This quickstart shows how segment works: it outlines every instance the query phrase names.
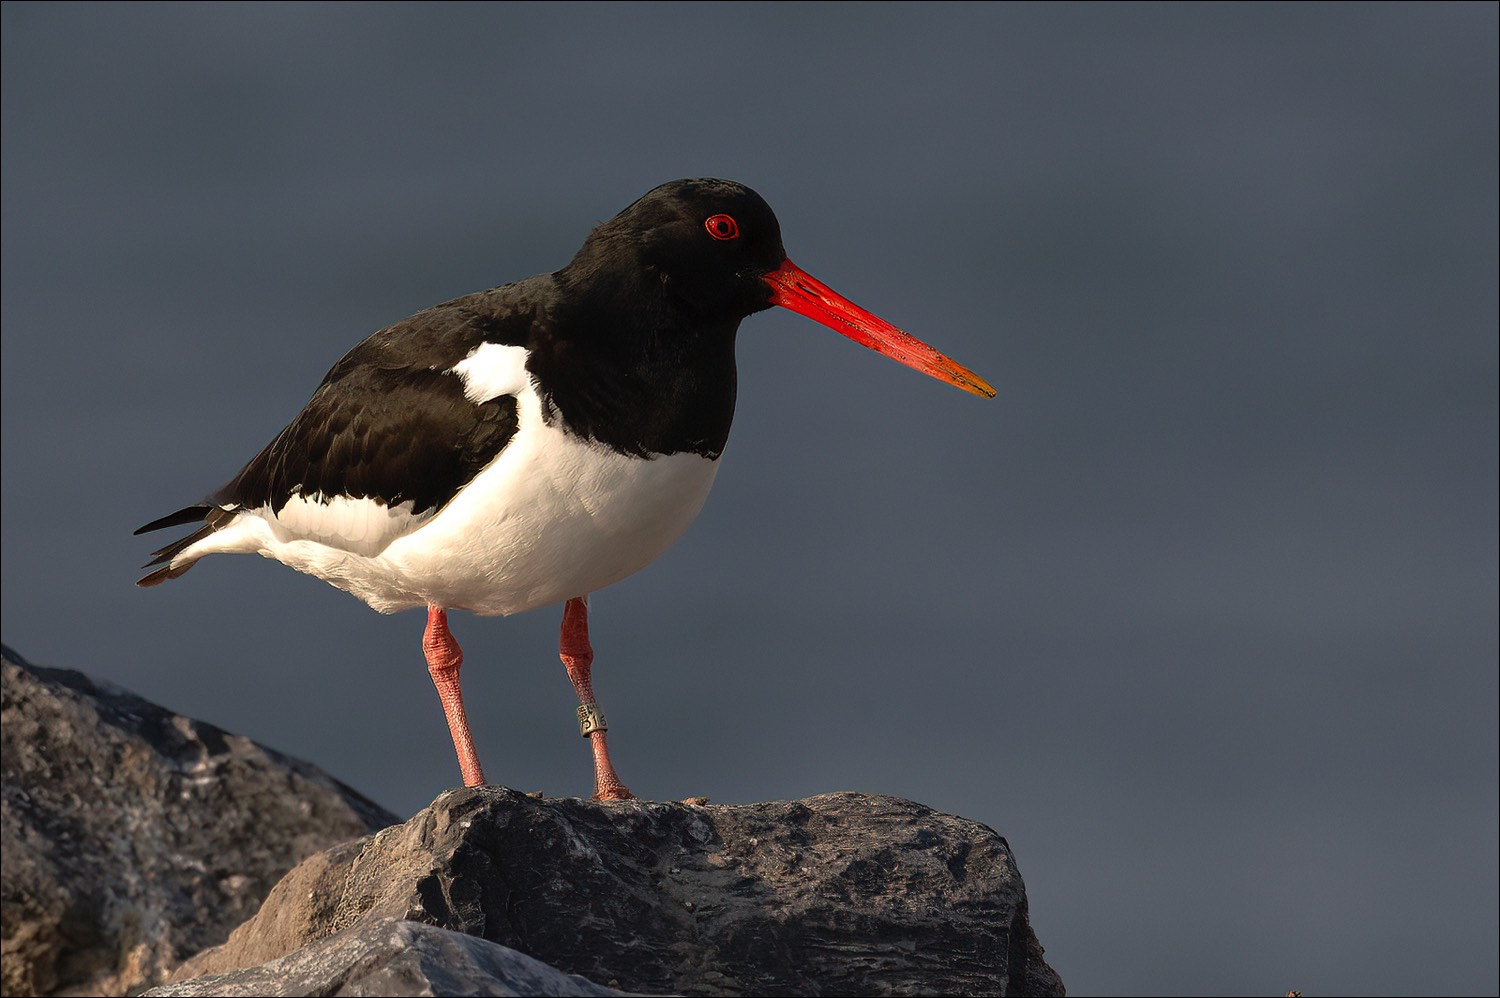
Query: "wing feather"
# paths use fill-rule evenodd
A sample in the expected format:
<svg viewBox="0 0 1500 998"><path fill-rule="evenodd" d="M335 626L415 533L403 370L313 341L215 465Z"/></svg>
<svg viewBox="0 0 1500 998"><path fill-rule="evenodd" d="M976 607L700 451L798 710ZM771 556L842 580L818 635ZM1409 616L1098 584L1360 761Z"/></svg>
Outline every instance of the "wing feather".
<svg viewBox="0 0 1500 998"><path fill-rule="evenodd" d="M518 431L518 404L512 393L476 402L465 396L465 378L453 369L484 342L526 347L537 318L528 289L539 277L437 305L368 337L331 368L305 408L227 484L206 499L144 525L135 533L200 523L197 531L159 550L146 567L165 565L140 580L140 585L154 585L185 572L192 562L173 565L174 559L193 545L233 522L240 511L256 511L273 518L295 501L328 505L325 511L301 509L289 519L312 525L313 538L339 547L345 530L352 548L387 534L386 541L430 518L504 449ZM380 523L364 509L349 515L331 507L347 500L370 500L401 521Z"/></svg>

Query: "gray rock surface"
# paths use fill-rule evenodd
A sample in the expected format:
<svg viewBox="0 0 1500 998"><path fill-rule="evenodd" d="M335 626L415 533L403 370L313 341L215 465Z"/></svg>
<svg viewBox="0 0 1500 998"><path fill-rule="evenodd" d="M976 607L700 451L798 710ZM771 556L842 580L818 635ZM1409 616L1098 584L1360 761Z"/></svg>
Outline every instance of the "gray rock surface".
<svg viewBox="0 0 1500 998"><path fill-rule="evenodd" d="M848 794L743 806L537 799L496 786L450 791L405 824L314 768L71 671L35 668L3 649L3 987L6 994L126 994L155 983L180 959L220 940L266 897L259 914L180 967L159 994L617 994L597 981L634 992L689 994L1063 994L1028 922L1025 890L1006 842L987 827L895 798Z"/></svg>
<svg viewBox="0 0 1500 998"><path fill-rule="evenodd" d="M0 985L8 995L86 994L119 996L158 982L182 959L218 942L253 913L277 880L302 857L400 820L314 767L75 672L31 666L5 647L3 665L3 796L0 800L0 845L4 859L0 890Z"/></svg>
<svg viewBox="0 0 1500 998"><path fill-rule="evenodd" d="M617 996L623 993L562 972L514 950L482 939L417 922L374 917L277 960L254 968L158 987L144 993L151 998L206 996L382 996Z"/></svg>
<svg viewBox="0 0 1500 998"><path fill-rule="evenodd" d="M764 995L1062 994L1064 990L1029 925L1024 887L1007 843L989 828L900 799L847 793L823 795L800 801L730 806L536 799L502 787L450 790L406 823L307 859L274 888L258 915L233 933L228 942L187 962L173 980L254 967L373 919L408 919L487 939L585 977L640 993Z"/></svg>

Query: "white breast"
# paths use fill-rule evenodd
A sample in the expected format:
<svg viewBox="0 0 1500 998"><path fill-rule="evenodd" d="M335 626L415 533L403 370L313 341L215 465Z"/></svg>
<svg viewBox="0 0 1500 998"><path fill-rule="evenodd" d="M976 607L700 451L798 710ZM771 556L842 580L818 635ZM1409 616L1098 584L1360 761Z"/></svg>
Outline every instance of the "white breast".
<svg viewBox="0 0 1500 998"><path fill-rule="evenodd" d="M502 454L428 524L391 544L379 560L390 567L414 600L401 605L437 604L484 614L511 614L593 592L640 570L666 550L696 518L711 488L718 463L696 455L682 454L645 459L626 456L541 424L534 394L528 391L522 398L522 429ZM378 609L391 609L365 593L351 589Z"/></svg>

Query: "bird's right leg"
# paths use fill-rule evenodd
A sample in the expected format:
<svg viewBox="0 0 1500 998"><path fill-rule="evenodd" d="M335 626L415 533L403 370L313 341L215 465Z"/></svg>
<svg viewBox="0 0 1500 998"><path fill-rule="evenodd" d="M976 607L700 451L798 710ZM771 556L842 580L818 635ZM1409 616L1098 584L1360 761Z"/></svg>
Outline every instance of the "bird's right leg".
<svg viewBox="0 0 1500 998"><path fill-rule="evenodd" d="M459 675L463 660L462 651L449 630L445 610L437 606L429 606L428 624L424 634L423 645L429 670L443 705L465 786L485 785L485 779L472 739L462 699Z"/></svg>
<svg viewBox="0 0 1500 998"><path fill-rule="evenodd" d="M587 598L572 598L566 603L560 638L560 656L580 701L578 711L581 733L589 740L594 754L596 775L595 800L633 800L634 796L618 777L610 758L606 739L607 723L598 707L591 683L592 650L588 635Z"/></svg>

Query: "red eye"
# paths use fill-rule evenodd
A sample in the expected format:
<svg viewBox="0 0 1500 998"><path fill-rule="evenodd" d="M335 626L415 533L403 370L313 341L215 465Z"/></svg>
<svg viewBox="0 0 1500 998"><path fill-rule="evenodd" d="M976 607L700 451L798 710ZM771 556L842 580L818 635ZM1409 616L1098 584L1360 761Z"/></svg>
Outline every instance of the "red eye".
<svg viewBox="0 0 1500 998"><path fill-rule="evenodd" d="M717 214L705 220L705 227L710 235L717 240L725 241L738 238L739 232L737 222L728 214Z"/></svg>

